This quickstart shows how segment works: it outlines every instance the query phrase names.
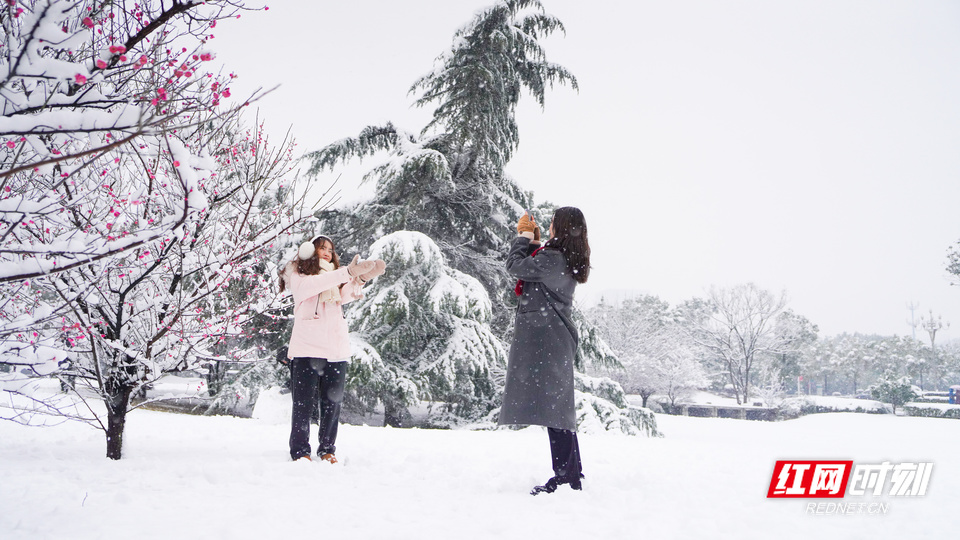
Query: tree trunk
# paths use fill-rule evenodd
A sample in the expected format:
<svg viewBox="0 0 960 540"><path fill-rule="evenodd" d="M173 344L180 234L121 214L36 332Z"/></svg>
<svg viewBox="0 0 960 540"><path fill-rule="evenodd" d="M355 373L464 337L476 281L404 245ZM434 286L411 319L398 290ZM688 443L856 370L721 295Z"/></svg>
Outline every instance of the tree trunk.
<svg viewBox="0 0 960 540"><path fill-rule="evenodd" d="M730 384L733 388L735 395L738 404L741 404L741 394L740 389L738 383L738 379L735 378L734 373L732 366L728 362L728 375Z"/></svg>
<svg viewBox="0 0 960 540"><path fill-rule="evenodd" d="M107 451L106 456L111 459L117 460L121 459L123 434L130 395L131 387L121 384L108 384L108 394L104 400L107 408L107 429L106 433Z"/></svg>
<svg viewBox="0 0 960 540"><path fill-rule="evenodd" d="M743 405L747 405L749 401L749 369L747 369L744 374L743 389Z"/></svg>
<svg viewBox="0 0 960 540"><path fill-rule="evenodd" d="M398 406L389 400L384 402L384 426L394 427L398 428L403 427L402 424L403 414L404 410L402 406Z"/></svg>

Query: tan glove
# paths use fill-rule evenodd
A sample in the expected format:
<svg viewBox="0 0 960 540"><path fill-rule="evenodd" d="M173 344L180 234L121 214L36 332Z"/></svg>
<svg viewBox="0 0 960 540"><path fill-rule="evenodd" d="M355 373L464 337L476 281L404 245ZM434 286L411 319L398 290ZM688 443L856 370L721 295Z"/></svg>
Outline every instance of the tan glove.
<svg viewBox="0 0 960 540"><path fill-rule="evenodd" d="M525 212L518 222L517 227L517 231L519 235L525 232L535 232L537 225L529 214Z"/></svg>
<svg viewBox="0 0 960 540"><path fill-rule="evenodd" d="M540 227L536 224L534 231L534 236L533 243L537 244L541 243L541 232Z"/></svg>
<svg viewBox="0 0 960 540"><path fill-rule="evenodd" d="M375 261L360 261L360 256L356 255L347 267L348 273L351 277L356 277L372 270L375 266Z"/></svg>
<svg viewBox="0 0 960 540"><path fill-rule="evenodd" d="M378 259L371 262L375 263L374 264L374 268L367 272L358 276L361 282L366 282L372 279L381 275L385 272L386 265L383 260Z"/></svg>

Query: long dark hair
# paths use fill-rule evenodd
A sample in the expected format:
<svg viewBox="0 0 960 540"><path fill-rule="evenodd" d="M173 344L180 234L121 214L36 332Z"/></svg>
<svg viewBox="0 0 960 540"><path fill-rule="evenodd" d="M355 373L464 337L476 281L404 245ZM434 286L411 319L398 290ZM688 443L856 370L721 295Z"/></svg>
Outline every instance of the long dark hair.
<svg viewBox="0 0 960 540"><path fill-rule="evenodd" d="M571 273L574 280L580 283L587 283L590 267L590 250L585 219L581 210L575 207L561 207L554 212L552 224L553 235L546 243L544 247L559 249L564 255L568 269Z"/></svg>
<svg viewBox="0 0 960 540"><path fill-rule="evenodd" d="M340 262L336 250L335 244L331 238L323 235L318 235L312 241L314 248L314 253L309 259L300 259L299 254L290 262L296 263L296 270L301 275L316 275L320 273L320 259L317 251L327 242L329 242L333 251L331 260L335 270L340 268ZM286 285L283 275L284 276L285 266L279 270L279 288L281 293L285 291Z"/></svg>

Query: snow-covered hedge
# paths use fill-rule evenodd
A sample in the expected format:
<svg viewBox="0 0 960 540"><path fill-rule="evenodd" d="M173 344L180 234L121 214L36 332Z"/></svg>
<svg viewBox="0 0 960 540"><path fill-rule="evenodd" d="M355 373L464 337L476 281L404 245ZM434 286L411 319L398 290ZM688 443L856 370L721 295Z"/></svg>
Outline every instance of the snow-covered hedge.
<svg viewBox="0 0 960 540"><path fill-rule="evenodd" d="M912 402L904 404L904 409L909 416L944 418L960 419L960 405Z"/></svg>
<svg viewBox="0 0 960 540"><path fill-rule="evenodd" d="M644 435L652 437L663 436L657 429L655 417L652 411L640 407L630 406L623 408L619 408L609 401L587 393L575 391L578 431L584 433L595 433L607 431L619 431L629 435Z"/></svg>
<svg viewBox="0 0 960 540"><path fill-rule="evenodd" d="M638 435L642 434L653 437L661 436L657 429L655 415L651 410L629 404L625 393L619 383L607 378L590 377L581 373L575 373L575 394L578 430L587 433L606 431L620 431L629 435Z"/></svg>
<svg viewBox="0 0 960 540"><path fill-rule="evenodd" d="M874 414L887 414L892 413L892 409L887 405L878 401L861 399L821 396L801 396L785 399L778 408L777 416L781 419L791 419L810 414L836 412L852 412Z"/></svg>
<svg viewBox="0 0 960 540"><path fill-rule="evenodd" d="M620 385L611 379L605 378L591 377L578 372L575 376L575 403L578 432L586 433L619 432L628 435L645 435L651 437L662 437L658 430L654 413L649 409L629 404ZM464 426L473 429L498 429L496 423L499 412L498 408L493 411L480 423ZM503 429L515 429L517 426L507 426Z"/></svg>

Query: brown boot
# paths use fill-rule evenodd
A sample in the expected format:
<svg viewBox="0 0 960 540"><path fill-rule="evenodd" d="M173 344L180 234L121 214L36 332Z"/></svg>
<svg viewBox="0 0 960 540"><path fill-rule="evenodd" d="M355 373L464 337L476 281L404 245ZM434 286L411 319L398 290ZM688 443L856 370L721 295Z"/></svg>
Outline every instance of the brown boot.
<svg viewBox="0 0 960 540"><path fill-rule="evenodd" d="M334 464L338 463L338 461L334 454L330 453L325 453L327 454L323 454L320 458L322 461L326 461L332 464Z"/></svg>

